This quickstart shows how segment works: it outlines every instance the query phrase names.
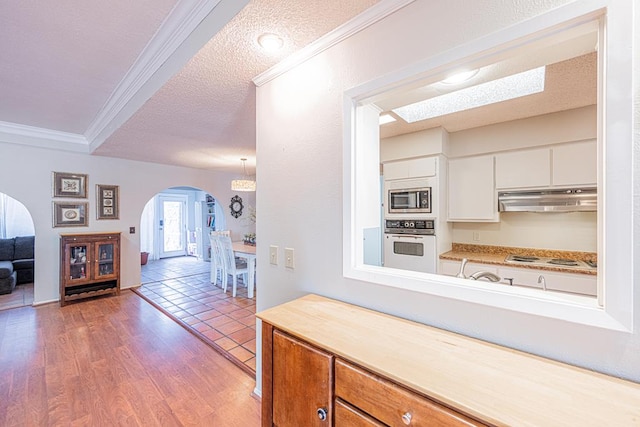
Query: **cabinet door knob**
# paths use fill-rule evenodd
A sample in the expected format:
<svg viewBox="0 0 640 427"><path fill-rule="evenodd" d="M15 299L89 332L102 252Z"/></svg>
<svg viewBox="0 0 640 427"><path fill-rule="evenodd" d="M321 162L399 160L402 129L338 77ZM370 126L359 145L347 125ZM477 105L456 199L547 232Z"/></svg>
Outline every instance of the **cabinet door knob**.
<svg viewBox="0 0 640 427"><path fill-rule="evenodd" d="M402 416L402 422L406 425L410 425L412 418L412 414L408 412L405 412Z"/></svg>
<svg viewBox="0 0 640 427"><path fill-rule="evenodd" d="M327 418L327 409L325 408L318 408L317 410L317 414L318 418L322 421L325 421Z"/></svg>

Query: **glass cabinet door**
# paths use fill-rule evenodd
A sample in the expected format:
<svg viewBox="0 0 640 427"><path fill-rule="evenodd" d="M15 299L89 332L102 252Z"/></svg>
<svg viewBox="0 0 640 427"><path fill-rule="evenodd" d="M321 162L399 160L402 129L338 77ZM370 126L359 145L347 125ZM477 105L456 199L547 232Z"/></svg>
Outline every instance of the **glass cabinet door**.
<svg viewBox="0 0 640 427"><path fill-rule="evenodd" d="M97 243L97 271L96 273L98 277L105 276L113 275L115 270L114 259L114 243Z"/></svg>
<svg viewBox="0 0 640 427"><path fill-rule="evenodd" d="M69 256L68 263L69 261L69 280L81 280L86 279L87 275L89 274L87 261L88 253L88 249L89 249L87 245L75 245L70 247Z"/></svg>

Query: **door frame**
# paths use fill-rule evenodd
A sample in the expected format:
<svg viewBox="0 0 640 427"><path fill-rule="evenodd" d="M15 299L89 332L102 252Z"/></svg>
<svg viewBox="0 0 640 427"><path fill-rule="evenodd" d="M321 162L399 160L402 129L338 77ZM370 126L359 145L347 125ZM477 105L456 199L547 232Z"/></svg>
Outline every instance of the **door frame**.
<svg viewBox="0 0 640 427"><path fill-rule="evenodd" d="M157 213L155 230L156 228L158 247L158 257L159 259L186 255L187 245L187 210L188 196L185 194L159 193L157 199L156 213ZM182 205L182 221L181 228L182 250L166 252L164 250L164 237L163 230L161 230L160 221L164 221L163 202L168 201L180 202Z"/></svg>

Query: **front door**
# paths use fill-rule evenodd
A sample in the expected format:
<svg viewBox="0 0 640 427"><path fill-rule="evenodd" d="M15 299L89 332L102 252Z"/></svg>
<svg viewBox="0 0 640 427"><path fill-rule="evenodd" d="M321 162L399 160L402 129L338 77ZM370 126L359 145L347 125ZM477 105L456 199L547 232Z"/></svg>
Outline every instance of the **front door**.
<svg viewBox="0 0 640 427"><path fill-rule="evenodd" d="M187 197L182 195L161 195L159 198L160 205L159 214L159 222L160 240L161 244L159 257L163 258L186 255L186 227L185 223L186 211Z"/></svg>

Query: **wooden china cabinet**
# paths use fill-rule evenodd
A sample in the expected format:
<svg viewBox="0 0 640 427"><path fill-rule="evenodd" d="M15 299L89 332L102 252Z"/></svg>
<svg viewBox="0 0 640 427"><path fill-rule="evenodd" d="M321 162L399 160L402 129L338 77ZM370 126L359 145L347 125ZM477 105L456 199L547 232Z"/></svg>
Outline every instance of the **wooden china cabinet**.
<svg viewBox="0 0 640 427"><path fill-rule="evenodd" d="M100 295L120 293L120 233L108 233L74 234L61 234L60 241L60 305L64 306L66 302Z"/></svg>

